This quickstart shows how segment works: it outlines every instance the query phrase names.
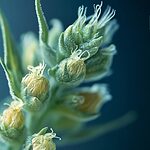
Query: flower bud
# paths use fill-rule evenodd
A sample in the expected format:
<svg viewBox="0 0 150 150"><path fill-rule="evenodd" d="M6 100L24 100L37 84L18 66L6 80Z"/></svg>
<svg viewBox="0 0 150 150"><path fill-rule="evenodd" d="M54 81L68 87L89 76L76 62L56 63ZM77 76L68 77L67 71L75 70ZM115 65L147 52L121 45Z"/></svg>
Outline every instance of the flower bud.
<svg viewBox="0 0 150 150"><path fill-rule="evenodd" d="M86 49L90 54L90 57L94 56L98 51L99 49L100 48L104 46L103 44L106 39L107 41L107 37L105 36L110 36L105 32L106 28L105 28L110 21L115 15L115 10L108 6L103 15L101 15L103 2L102 4L102 1L100 5L94 5L94 14L88 17L86 15L87 12L87 8L83 6L80 6L78 10L78 17L76 21L71 25L60 35L59 40L59 44L58 42L59 48L57 52L57 60L60 61L70 56L72 49L74 49L77 45L78 47L78 49L82 50L83 53ZM112 32L111 32L112 34L114 33Z"/></svg>
<svg viewBox="0 0 150 150"><path fill-rule="evenodd" d="M33 150L56 150L56 146L54 142L53 143L53 138L59 138L57 139L61 140L61 138L56 136L56 133L54 133L51 127L51 133L46 133L47 129L48 128L44 128L38 133L31 136L33 137L29 138L32 140L28 141L27 142L27 143L25 147L27 147Z"/></svg>
<svg viewBox="0 0 150 150"><path fill-rule="evenodd" d="M96 113L97 107L99 107L99 102L101 98L98 94L99 93L92 93L85 92L78 94L83 97L84 101L83 99L83 103L77 106L77 109L81 111L81 112L90 113Z"/></svg>
<svg viewBox="0 0 150 150"><path fill-rule="evenodd" d="M30 98L32 98L32 101L38 100L39 102L43 102L48 97L49 87L49 81L43 76L44 68L45 70L45 65L43 64L38 64L40 65L36 67L30 66L28 66L28 70L31 72L25 76L22 80L23 94L24 98L28 100Z"/></svg>
<svg viewBox="0 0 150 150"><path fill-rule="evenodd" d="M17 133L22 130L24 125L25 120L24 117L22 110L23 104L23 102L19 101L13 101L10 105L6 110L4 110L3 114L0 119L1 121L0 127L1 127L2 132L4 132L4 135L10 137L15 137L19 134Z"/></svg>
<svg viewBox="0 0 150 150"><path fill-rule="evenodd" d="M89 114L93 114L98 113L98 112L102 106L105 102L111 99L111 95L109 94L106 86L104 85L100 85L96 84L94 85L89 89L84 89L84 88L79 91L78 95L82 97L84 100L75 108L81 112Z"/></svg>
<svg viewBox="0 0 150 150"><path fill-rule="evenodd" d="M60 62L59 67L58 65L58 70L56 72L56 80L62 84L69 85L77 85L81 83L84 79L86 74L86 66L84 62L84 60L88 59L90 54L89 55L88 51L82 52L81 50L75 50L69 58L67 58ZM85 52L87 52L88 56L84 57L86 56L83 57L84 54L85 56Z"/></svg>
<svg viewBox="0 0 150 150"><path fill-rule="evenodd" d="M81 116L77 114L82 114L81 117L83 114L87 115L92 116L90 115L98 114L98 113L100 109L103 105L106 102L111 99L111 95L109 93L106 85L96 84L95 83L92 87L88 87L76 88L75 90L71 91L71 96L70 94L64 97L64 104L71 108L73 108L76 113L74 114L79 116Z"/></svg>
<svg viewBox="0 0 150 150"><path fill-rule="evenodd" d="M48 150L55 150L56 149L56 145L55 144L52 140L51 138L50 138L46 135L40 135L32 139L32 144L33 150L43 150L41 149Z"/></svg>

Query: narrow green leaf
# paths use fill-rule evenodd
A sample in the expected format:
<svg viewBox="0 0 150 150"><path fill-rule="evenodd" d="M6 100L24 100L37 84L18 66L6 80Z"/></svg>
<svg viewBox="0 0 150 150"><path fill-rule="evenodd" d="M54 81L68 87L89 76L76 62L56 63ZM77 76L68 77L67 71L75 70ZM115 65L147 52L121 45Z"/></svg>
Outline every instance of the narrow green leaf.
<svg viewBox="0 0 150 150"><path fill-rule="evenodd" d="M20 95L18 90L15 85L15 81L13 75L12 74L4 63L2 59L0 57L0 63L2 66L4 70L6 77L8 81L8 83L10 94L14 100L15 99L18 97L20 96L18 95Z"/></svg>
<svg viewBox="0 0 150 150"><path fill-rule="evenodd" d="M55 107L55 110L54 110L56 114L69 118L80 122L87 122L95 119L99 117L100 114L99 113L91 114L84 114L72 109L67 107L63 105L57 105L59 106Z"/></svg>
<svg viewBox="0 0 150 150"><path fill-rule="evenodd" d="M10 33L9 28L7 21L4 16L1 10L0 11L0 25L2 32L3 41L4 53L4 62L7 67L13 74L13 76L14 80L19 81L21 81L22 74L21 61L19 59L16 47L15 46L12 36ZM16 83L17 85L17 82Z"/></svg>
<svg viewBox="0 0 150 150"><path fill-rule="evenodd" d="M4 49L4 60L3 67L5 71L5 73L7 69L7 73L9 77L8 79L10 78L12 80L13 84L10 89L14 91L14 93L15 93L19 92L20 88L20 85L22 77L22 69L21 65L20 61L21 62L18 56L17 50L14 43L11 33L10 33L8 24L1 10L0 11L0 25L2 32L3 41Z"/></svg>
<svg viewBox="0 0 150 150"><path fill-rule="evenodd" d="M55 50L48 45L48 39L49 31L48 26L46 20L44 16L44 14L42 10L41 3L40 4L41 0L35 0L35 5L36 13L38 21L39 27L39 39L41 46L42 54L44 58L41 58L45 60L48 65L52 66L56 65L56 54Z"/></svg>
<svg viewBox="0 0 150 150"><path fill-rule="evenodd" d="M45 127L39 131L38 135L42 135L46 134L46 133L48 129L48 127Z"/></svg>
<svg viewBox="0 0 150 150"><path fill-rule="evenodd" d="M41 3L40 4L41 0L35 0L35 7L38 21L39 25L39 38L40 42L44 42L46 45L48 42L48 33L49 31L48 26L46 20L44 16L44 14L42 10Z"/></svg>
<svg viewBox="0 0 150 150"><path fill-rule="evenodd" d="M121 117L115 120L104 124L91 127L83 127L83 129L77 133L75 133L69 136L63 137L63 141L59 144L62 145L79 144L80 142L84 142L93 138L98 137L96 136L101 136L108 133L112 131L126 126L132 123L137 119L137 115L136 112L128 112L128 113Z"/></svg>

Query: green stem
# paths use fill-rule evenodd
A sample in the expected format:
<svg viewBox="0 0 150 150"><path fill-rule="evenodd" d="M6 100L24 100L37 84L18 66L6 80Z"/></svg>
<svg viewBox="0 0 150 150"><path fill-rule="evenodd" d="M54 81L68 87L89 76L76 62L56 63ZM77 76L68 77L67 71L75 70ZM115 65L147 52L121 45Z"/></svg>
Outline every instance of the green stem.
<svg viewBox="0 0 150 150"><path fill-rule="evenodd" d="M43 128L42 124L46 121L47 117L47 113L48 115L50 110L51 112L51 109L55 103L55 101L54 100L57 94L57 92L59 88L56 84L55 86L52 91L51 90L52 96L46 101L48 102L44 102L46 103L42 105L44 105L42 109L43 110L38 110L41 112L39 113L40 112L34 113L29 113L28 116L29 116L27 124L28 125L28 129L29 135L31 135L41 128Z"/></svg>
<svg viewBox="0 0 150 150"><path fill-rule="evenodd" d="M14 144L9 144L8 149L6 150L20 150L21 146L20 143L12 143Z"/></svg>

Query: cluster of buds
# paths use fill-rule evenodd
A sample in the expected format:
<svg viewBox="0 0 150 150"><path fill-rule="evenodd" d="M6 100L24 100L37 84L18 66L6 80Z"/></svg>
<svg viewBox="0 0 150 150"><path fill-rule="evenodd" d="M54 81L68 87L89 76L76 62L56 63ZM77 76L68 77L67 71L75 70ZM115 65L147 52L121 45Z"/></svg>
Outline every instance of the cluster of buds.
<svg viewBox="0 0 150 150"><path fill-rule="evenodd" d="M12 99L16 98L20 100L14 100L2 114L0 117L0 133L4 139L8 143L7 139L16 139L18 147L14 144L9 144L10 149L18 150L24 146L24 150L54 150L57 148L52 138L58 138L51 128L51 133L46 133L48 129L43 127L48 125L53 128L60 134L64 135L64 139L63 143L70 144L75 141L81 141L87 138L91 138L97 135L101 130L95 130L98 128L91 128L90 133L84 124L98 117L102 111L101 108L105 102L111 99L107 86L104 84L95 84L91 87L79 86L83 83L100 79L108 74L110 69L113 57L116 52L116 47L111 42L113 35L118 28L118 24L113 18L115 15L115 10L108 6L104 13L101 16L102 2L98 5L94 5L94 14L88 17L86 15L87 9L83 6L79 7L77 20L64 31L60 21L54 20L51 22L53 26L51 30L48 29L48 26L42 10L40 0L35 0L35 6L39 27L39 41L34 34L30 32L22 36L21 48L23 53L21 54L17 51L10 34L6 20L2 13L0 11L0 26L2 30L4 45L4 61L0 58L0 63L1 63L6 75ZM39 63L42 59L44 63ZM25 111L25 116L23 113L23 108ZM39 133L36 132L42 129ZM27 73L27 69L30 71Z"/></svg>
<svg viewBox="0 0 150 150"><path fill-rule="evenodd" d="M108 34L108 30L111 30L111 37L117 28L112 28L112 24L116 24L116 21L109 22L115 16L115 10L108 7L104 13L101 18L101 9L103 2L99 5L94 5L94 13L91 17L86 17L87 8L84 8L84 6L79 7L78 12L78 19L63 32L61 34L59 38L58 49L56 53L57 61L55 68L55 77L57 81L61 84L68 85L74 85L76 86L80 84L85 80L99 79L108 73L110 68L113 56L115 54L116 50L114 45L110 45L111 39Z"/></svg>

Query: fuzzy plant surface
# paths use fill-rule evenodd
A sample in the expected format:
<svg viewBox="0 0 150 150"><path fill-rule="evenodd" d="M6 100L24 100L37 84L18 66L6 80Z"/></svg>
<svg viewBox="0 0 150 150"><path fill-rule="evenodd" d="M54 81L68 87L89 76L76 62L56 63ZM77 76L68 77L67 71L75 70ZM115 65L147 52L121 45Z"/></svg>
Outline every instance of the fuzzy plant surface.
<svg viewBox="0 0 150 150"><path fill-rule="evenodd" d="M64 30L60 21L56 19L52 20L52 28L49 29L41 7L40 0L35 0L35 7L39 28L39 40L34 33L28 32L21 36L21 44L16 44L10 32L8 23L1 9L0 12L0 25L2 33L4 53L4 58L0 58L0 62L5 73L8 83L10 95L9 97L2 101L6 106L1 106L0 125L0 135L1 139L0 146L0 150L53 150L57 149L53 138L62 139L61 141L57 141L57 145L65 145L83 142L123 126L133 121L135 117L133 113L128 113L120 118L105 124L99 124L91 126L85 125L89 122L99 117L102 106L113 97L109 93L107 84L99 84L97 81L106 76L110 75L110 69L114 55L116 52L116 48L114 44L112 44L112 38L118 27L117 21L114 18L116 11L109 6L105 9L104 13L101 13L102 3L94 6L94 13L90 16L86 16L87 8L83 6L79 7L76 21ZM92 86L83 86L88 82L94 82ZM60 137L56 136L57 133Z"/></svg>

